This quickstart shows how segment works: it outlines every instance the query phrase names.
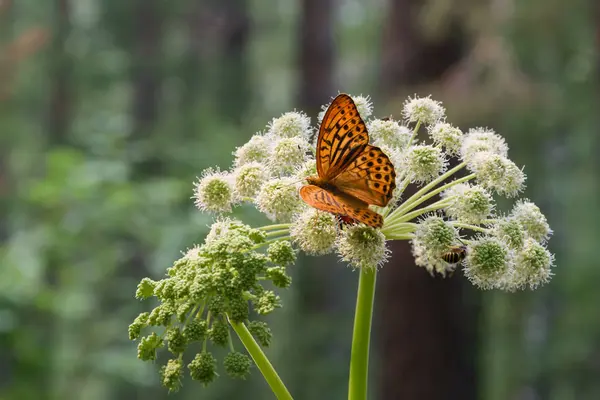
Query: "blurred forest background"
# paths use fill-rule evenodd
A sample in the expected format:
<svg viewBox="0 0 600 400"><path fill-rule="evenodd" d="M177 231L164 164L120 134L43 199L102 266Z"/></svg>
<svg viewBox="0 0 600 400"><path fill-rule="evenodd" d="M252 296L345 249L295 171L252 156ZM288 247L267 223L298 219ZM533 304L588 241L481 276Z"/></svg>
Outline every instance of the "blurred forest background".
<svg viewBox="0 0 600 400"><path fill-rule="evenodd" d="M193 178L209 165L229 166L233 150L280 113L299 108L315 119L319 107L340 91L373 96L376 116L400 116L403 99L415 93L444 101L451 122L463 127L491 126L508 139L511 158L529 174L527 196L541 207L555 232L549 248L556 253L556 276L549 285L537 291L512 294L476 291L459 272L451 279L434 278L411 264L408 246L394 244L395 257L379 274L370 389L374 399L600 399L600 275L598 245L600 234L600 9L598 0L374 0L307 0L272 2L241 0L0 0L0 399L269 399L272 395L256 368L248 381L234 381L225 376L206 389L186 377L181 392L169 395L159 384L157 366L136 360L136 345L127 339L127 326L138 313L150 306L134 300L135 286L143 276L160 277L179 253L202 239L212 218L195 210L191 200ZM332 258L304 259L293 269L294 284L283 296L285 307L272 318L275 345L267 352L296 399L345 399L357 275ZM257 213L242 207L236 214L256 227L265 223Z"/></svg>

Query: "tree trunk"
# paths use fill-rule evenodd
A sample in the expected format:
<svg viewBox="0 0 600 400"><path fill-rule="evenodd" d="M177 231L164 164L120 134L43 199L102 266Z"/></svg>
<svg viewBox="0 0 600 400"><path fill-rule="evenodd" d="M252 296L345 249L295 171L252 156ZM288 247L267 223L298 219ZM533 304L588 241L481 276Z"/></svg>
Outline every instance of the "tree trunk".
<svg viewBox="0 0 600 400"><path fill-rule="evenodd" d="M379 315L378 332L380 339L381 374L379 397L383 399L476 399L474 345L476 340L474 313L468 304L464 290L465 282L461 275L446 279L431 276L422 268L415 266L409 242L393 242L391 247L393 252L392 261L380 272L380 288L378 301ZM459 36L452 34L435 43L428 43L421 35L417 24L418 6L414 0L395 0L390 3L387 21L384 26L381 71L381 93L389 99L397 93L407 93L409 85L439 79L441 74L461 57L462 44ZM416 190L409 188L404 197L408 197Z"/></svg>
<svg viewBox="0 0 600 400"><path fill-rule="evenodd" d="M294 326L290 330L291 335L290 344L294 344L295 349L291 359L287 358L289 373L294 379L290 388L295 397L303 399L326 399L343 398L346 390L350 343L348 334L340 338L340 325L347 325L347 332L351 332L351 321L344 321L344 317L350 314L353 304L345 304L343 293L352 292L351 280L358 276L341 269L334 257L302 258L294 276L295 298L294 318L289 322ZM335 47L333 39L333 23L334 5L332 0L302 0L301 5L302 12L299 23L297 60L299 72L299 85L297 93L298 107L309 115L315 124L315 118L322 105L327 103L334 94L332 78Z"/></svg>
<svg viewBox="0 0 600 400"><path fill-rule="evenodd" d="M299 61L300 73L299 102L301 109L313 116L319 111L321 105L325 104L335 93L333 89L333 75L335 48L333 38L333 19L334 9L332 0L303 0L302 5L302 14L300 24L300 46Z"/></svg>

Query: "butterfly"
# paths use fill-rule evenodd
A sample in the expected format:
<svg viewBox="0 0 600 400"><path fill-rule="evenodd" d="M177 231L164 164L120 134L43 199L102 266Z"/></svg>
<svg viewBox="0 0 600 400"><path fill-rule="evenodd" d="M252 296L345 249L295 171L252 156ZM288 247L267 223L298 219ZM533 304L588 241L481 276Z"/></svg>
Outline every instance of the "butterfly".
<svg viewBox="0 0 600 400"><path fill-rule="evenodd" d="M383 225L383 216L369 209L369 205L386 206L391 199L395 186L395 170L390 160L378 147L369 145L369 138L365 123L361 118L353 100L347 94L340 94L333 101L326 111L320 126L316 150L317 176L306 178L308 184L300 188L300 195L305 202L312 207L361 222L377 229Z"/></svg>

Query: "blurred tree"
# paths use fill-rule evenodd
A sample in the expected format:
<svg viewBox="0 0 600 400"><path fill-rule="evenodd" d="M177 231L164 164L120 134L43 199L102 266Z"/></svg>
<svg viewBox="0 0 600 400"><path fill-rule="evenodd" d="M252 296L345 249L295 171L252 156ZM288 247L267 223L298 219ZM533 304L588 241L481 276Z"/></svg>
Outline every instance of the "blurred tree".
<svg viewBox="0 0 600 400"><path fill-rule="evenodd" d="M432 277L424 269L415 266L408 241L392 244L393 261L381 271L379 300L380 310L378 329L380 340L381 376L379 393L381 398L433 399L450 398L472 399L476 397L474 348L476 340L474 315L464 291L465 281L457 277L444 279L438 276ZM441 75L461 58L465 39L458 29L450 29L448 34L439 37L432 41L424 37L418 16L422 9L422 4L409 0L394 0L389 2L389 7L383 28L380 80L381 91L388 100L407 91L408 86L440 79ZM415 191L408 189L405 196L409 197Z"/></svg>

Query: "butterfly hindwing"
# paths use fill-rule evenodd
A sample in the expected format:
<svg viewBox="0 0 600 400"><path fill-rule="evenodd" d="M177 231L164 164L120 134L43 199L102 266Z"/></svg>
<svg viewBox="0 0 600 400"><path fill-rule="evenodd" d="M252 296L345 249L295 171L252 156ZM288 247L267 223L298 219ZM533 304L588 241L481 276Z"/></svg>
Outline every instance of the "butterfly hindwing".
<svg viewBox="0 0 600 400"><path fill-rule="evenodd" d="M341 202L336 199L334 195L319 187L314 185L306 185L300 188L300 195L307 204L315 208L332 213L337 214L346 215L345 211Z"/></svg>
<svg viewBox="0 0 600 400"><path fill-rule="evenodd" d="M383 224L383 217L379 214L367 208L368 204L347 194L343 193L334 194L326 190L314 185L305 185L300 190L300 195L306 203L315 208L328 212L343 216L348 216L353 219L373 227L380 228Z"/></svg>
<svg viewBox="0 0 600 400"><path fill-rule="evenodd" d="M367 145L362 153L357 156L341 173L331 181L339 190L359 199L369 204L380 206L386 206L392 197L395 186L395 170L390 160L378 147Z"/></svg>
<svg viewBox="0 0 600 400"><path fill-rule="evenodd" d="M361 118L354 102L347 94L340 94L333 101L325 113L320 127L317 145L317 169L319 177L328 180L332 179L345 169L364 149L368 144L369 139L365 123Z"/></svg>

